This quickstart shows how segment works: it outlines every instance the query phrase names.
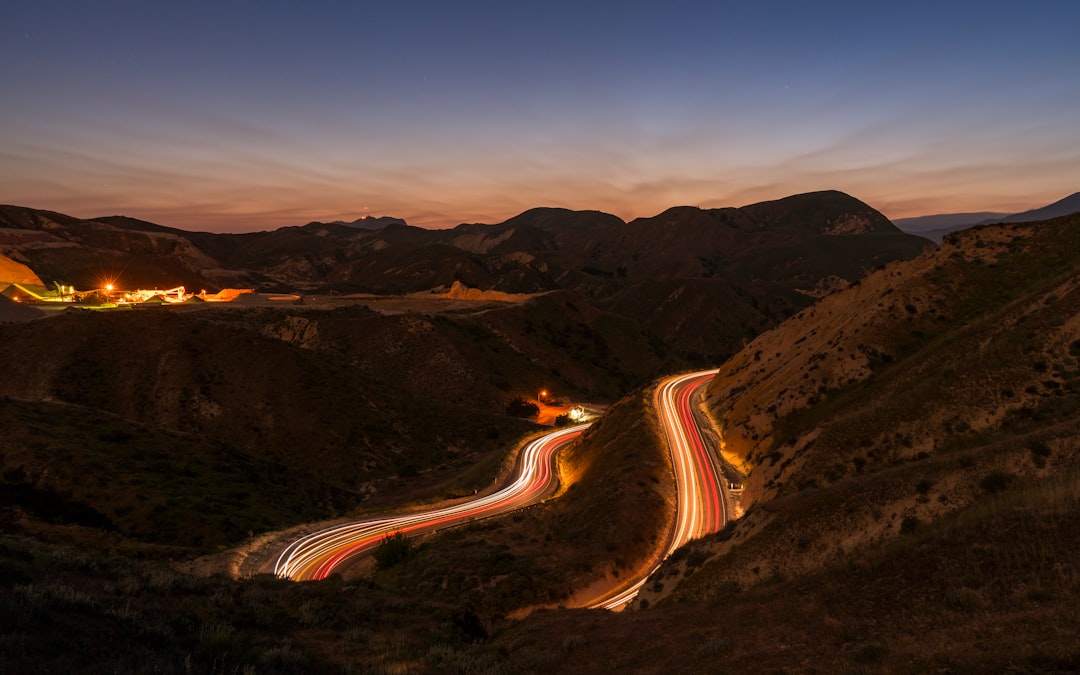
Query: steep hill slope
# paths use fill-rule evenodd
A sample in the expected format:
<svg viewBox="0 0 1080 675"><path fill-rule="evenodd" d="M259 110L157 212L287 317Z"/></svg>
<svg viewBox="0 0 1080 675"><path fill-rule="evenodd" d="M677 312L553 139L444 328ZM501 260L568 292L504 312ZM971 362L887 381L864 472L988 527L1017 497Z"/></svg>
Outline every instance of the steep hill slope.
<svg viewBox="0 0 1080 675"><path fill-rule="evenodd" d="M587 672L600 668L653 672L713 670L720 661L756 671L837 672L1072 672L1080 658L1074 633L1080 587L1072 569L1080 512L1080 216L1038 223L981 227L949 236L941 248L908 262L895 263L828 297L752 342L722 367L710 387L712 414L722 424L728 457L751 472L740 503L747 513L722 532L681 548L651 579L639 601L639 611L601 621L585 613L539 613L499 634L496 648L508 649L511 670ZM547 648L563 635L563 650Z"/></svg>
<svg viewBox="0 0 1080 675"><path fill-rule="evenodd" d="M913 257L929 245L929 241L899 232L877 211L843 193L829 191L795 196L736 209L703 210L686 207L670 210L651 219L640 219L627 225L625 237L616 238L601 258L619 278L620 264L625 268L626 281L614 288L607 301L598 303L637 318L670 347L700 366L714 363L736 352L744 338L774 325L830 291L841 288L888 261ZM646 242L655 242L660 245L650 251ZM663 270L679 270L667 275Z"/></svg>
<svg viewBox="0 0 1080 675"><path fill-rule="evenodd" d="M0 283L14 283L36 285L41 285L41 281L33 271L25 265L4 255L0 255Z"/></svg>
<svg viewBox="0 0 1080 675"><path fill-rule="evenodd" d="M675 590L676 597L707 597L728 586L753 587L773 578L788 578L816 572L985 503L987 497L1017 485L1036 489L1077 471L1080 410L1080 217L1073 216L1040 223L983 227L950 235L939 250L876 272L852 288L829 297L757 339L724 366L710 386L710 404L724 431L725 453L751 473L740 505L748 512L730 531L698 545L696 566L713 559Z"/></svg>
<svg viewBox="0 0 1080 675"><path fill-rule="evenodd" d="M439 498L451 490L484 486L509 444L532 425L501 414L516 388L504 390L488 371L513 373L529 382L547 382L547 373L512 351L472 353L474 328L405 315L386 318L366 310L295 315L273 311L209 310L187 313L155 310L105 313L72 310L44 321L1 325L0 394L21 401L75 406L90 416L116 417L163 432L189 434L200 443L219 444L262 463L280 464L295 476L350 494L349 500L323 508L324 515L371 500L407 498L414 487ZM212 482L221 478L211 466L199 477ZM498 338L483 332L480 336L498 348ZM475 476L468 472L483 464Z"/></svg>
<svg viewBox="0 0 1080 675"><path fill-rule="evenodd" d="M1080 328L1071 320L1073 289L1079 263L1075 238L1076 217L1027 226L977 228L950 236L939 249L910 262L894 264L863 279L851 289L826 298L777 329L759 337L725 366L710 388L713 410L724 421L728 452L757 467L772 453L787 453L785 444L794 443L792 455L802 456L803 435L817 428L814 455L828 455L819 448L832 435L816 425L843 408L846 431L859 430L852 438L882 460L910 458L933 450L960 428L982 433L1017 412L1068 396L1072 369L1069 345L1080 336ZM763 484L783 480L789 488L802 463L795 459L782 470L757 472L755 496L773 495ZM867 397L865 389L871 384L889 395ZM876 408L859 417L852 414L852 405ZM809 480L829 480L821 475L805 476ZM894 440L898 431L904 443Z"/></svg>
<svg viewBox="0 0 1080 675"><path fill-rule="evenodd" d="M57 213L12 206L0 206L0 251L27 265L46 283L62 282L83 289L99 288L120 278L125 287L163 288L184 285L191 289L217 289L223 286L250 285L256 280L243 270L225 269L220 260L203 250L197 242L232 236L190 233L132 219L117 218L96 220L83 220Z"/></svg>

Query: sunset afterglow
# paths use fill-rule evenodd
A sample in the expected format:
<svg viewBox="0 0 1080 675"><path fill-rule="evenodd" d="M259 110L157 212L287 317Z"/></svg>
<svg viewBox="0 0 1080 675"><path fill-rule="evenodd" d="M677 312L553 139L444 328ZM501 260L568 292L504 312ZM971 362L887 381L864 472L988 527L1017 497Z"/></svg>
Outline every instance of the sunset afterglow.
<svg viewBox="0 0 1080 675"><path fill-rule="evenodd" d="M0 73L6 96L0 115L0 201L87 217L122 214L184 229L250 231L372 214L404 218L412 225L441 228L464 222L499 222L535 205L604 210L626 219L654 215L672 205L736 206L822 188L846 191L894 218L952 211L994 210L1008 213L1040 206L1074 192L1080 184L1080 60L1073 32L1080 9L1071 3L770 3L703 2L617 6L607 3L393 4L207 3L16 3L1 10Z"/></svg>

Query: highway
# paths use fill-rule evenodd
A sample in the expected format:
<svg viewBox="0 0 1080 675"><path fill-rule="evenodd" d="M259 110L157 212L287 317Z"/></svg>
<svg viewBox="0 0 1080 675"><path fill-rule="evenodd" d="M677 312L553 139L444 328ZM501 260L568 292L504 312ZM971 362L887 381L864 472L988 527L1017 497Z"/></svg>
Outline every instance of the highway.
<svg viewBox="0 0 1080 675"><path fill-rule="evenodd" d="M279 555L274 566L274 574L297 581L324 579L344 564L370 552L388 536L399 532L413 536L476 519L504 513L532 504L555 492L559 482L554 470L554 458L557 451L581 435L590 424L584 424L555 431L533 440L524 447L516 464L516 476L512 483L490 495L452 506L429 511L404 514L334 526L307 535L293 542ZM694 393L710 381L718 370L708 370L669 378L660 383L655 393L655 402L671 456L677 494L676 517L666 549L644 576L619 585L584 605L590 608L621 609L634 599L649 577L671 553L690 540L718 531L725 526L728 516L721 472L703 440L694 417L691 401Z"/></svg>
<svg viewBox="0 0 1080 675"><path fill-rule="evenodd" d="M517 475L511 484L489 495L456 505L426 512L404 514L334 526L307 535L293 542L279 555L274 566L276 576L297 580L323 580L344 564L370 551L380 544L386 536L400 532L411 536L451 526L472 519L483 518L515 510L539 501L557 490L558 478L554 470L554 457L558 450L581 435L590 424L582 424L549 433L527 444L520 454L517 463Z"/></svg>
<svg viewBox="0 0 1080 675"><path fill-rule="evenodd" d="M718 371L714 369L668 378L659 385L655 394L655 403L671 454L677 490L676 521L665 552L645 576L633 582L589 603L588 608L621 609L634 599L649 577L671 553L690 540L718 531L724 527L728 519L726 499L721 482L723 478L718 466L706 448L693 415L691 400L696 391L707 384Z"/></svg>

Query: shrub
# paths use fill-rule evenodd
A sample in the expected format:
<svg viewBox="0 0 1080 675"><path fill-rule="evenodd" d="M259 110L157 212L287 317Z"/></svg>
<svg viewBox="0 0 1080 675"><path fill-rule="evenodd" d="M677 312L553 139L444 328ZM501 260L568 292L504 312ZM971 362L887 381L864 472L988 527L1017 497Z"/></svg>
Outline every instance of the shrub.
<svg viewBox="0 0 1080 675"><path fill-rule="evenodd" d="M378 569L385 569L395 566L408 558L413 551L412 542L406 537L404 533L399 531L391 535L387 535L379 546L372 552Z"/></svg>
<svg viewBox="0 0 1080 675"><path fill-rule="evenodd" d="M506 412L509 416L524 418L536 417L539 413L539 406L535 403L526 400L520 397L516 397L507 405Z"/></svg>
<svg viewBox="0 0 1080 675"><path fill-rule="evenodd" d="M563 642L563 649L568 652L572 651L585 645L589 642L587 640L584 636L577 634L571 635L565 638Z"/></svg>
<svg viewBox="0 0 1080 675"><path fill-rule="evenodd" d="M953 609L960 611L969 612L985 608L988 604L986 600L978 590L965 587L960 587L946 591L945 598L946 603Z"/></svg>
<svg viewBox="0 0 1080 675"><path fill-rule="evenodd" d="M479 643L485 641L490 635L485 627L482 620L473 607L470 605L454 613L452 618L452 622L454 626L459 632L464 641L471 643Z"/></svg>
<svg viewBox="0 0 1080 675"><path fill-rule="evenodd" d="M996 494L1005 490L1011 485L1014 479L1013 475L1007 472L996 470L986 475L980 483L980 487L987 492L991 494Z"/></svg>

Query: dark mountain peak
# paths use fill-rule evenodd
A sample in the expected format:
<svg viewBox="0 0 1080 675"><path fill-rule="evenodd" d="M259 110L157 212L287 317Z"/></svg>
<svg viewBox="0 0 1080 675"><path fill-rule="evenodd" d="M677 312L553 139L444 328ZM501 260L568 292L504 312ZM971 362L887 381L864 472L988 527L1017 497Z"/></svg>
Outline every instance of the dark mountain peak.
<svg viewBox="0 0 1080 675"><path fill-rule="evenodd" d="M7 227L15 229L38 230L54 230L69 227L76 227L87 222L81 219L56 212L12 205L0 205L0 227Z"/></svg>
<svg viewBox="0 0 1080 675"><path fill-rule="evenodd" d="M153 232L180 234L189 234L189 232L156 224L151 222L120 215L115 215L111 216L101 217L91 219L90 222L105 224L118 229L130 231Z"/></svg>
<svg viewBox="0 0 1080 675"><path fill-rule="evenodd" d="M762 280L814 290L819 279L835 276L851 279L884 261L916 254L926 241L900 233L882 215L860 201L834 190L795 196L736 209L706 209L682 205L628 224L614 214L547 207L529 209L497 225L463 224L451 230L427 230L390 217L364 218L352 222L318 223L236 235L183 232L119 215L88 221L15 207L0 208L0 225L37 230L33 236L14 236L4 252L19 256L41 279L62 279L81 288L93 287L104 272L124 273L123 284L139 287L184 285L193 288L253 287L307 290L331 288L352 292L409 292L447 285L458 279L474 287L524 293L566 288L601 298L631 281L686 279ZM872 238L849 236L862 232L875 232Z"/></svg>
<svg viewBox="0 0 1080 675"><path fill-rule="evenodd" d="M377 231L391 225L406 226L408 225L406 221L402 219L388 216L364 216L353 221L349 221L339 220L330 222L312 221L301 227L308 229L315 229L331 227L349 228L354 230Z"/></svg>
<svg viewBox="0 0 1080 675"><path fill-rule="evenodd" d="M877 232L900 232L883 214L861 201L845 193L834 190L826 190L795 195L780 199L758 203L742 207L739 211L772 228L794 231L813 232L828 235L853 235Z"/></svg>
<svg viewBox="0 0 1080 675"><path fill-rule="evenodd" d="M365 230L379 230L391 225L407 226L407 222L403 219L387 216L374 217L372 216L365 216L348 223L342 223L352 227Z"/></svg>
<svg viewBox="0 0 1080 675"><path fill-rule="evenodd" d="M512 227L527 225L549 231L562 230L576 230L597 228L623 224L625 222L616 216L596 210L589 210L579 211L554 207L537 207L526 211L506 221L500 225Z"/></svg>
<svg viewBox="0 0 1080 675"><path fill-rule="evenodd" d="M669 207L655 216L635 219L632 223L641 224L647 223L653 226L657 225L671 227L704 226L708 227L713 225L719 220L723 220L722 216L718 218L719 213L727 210L704 210L696 206L684 206Z"/></svg>

